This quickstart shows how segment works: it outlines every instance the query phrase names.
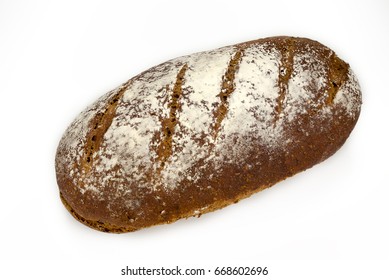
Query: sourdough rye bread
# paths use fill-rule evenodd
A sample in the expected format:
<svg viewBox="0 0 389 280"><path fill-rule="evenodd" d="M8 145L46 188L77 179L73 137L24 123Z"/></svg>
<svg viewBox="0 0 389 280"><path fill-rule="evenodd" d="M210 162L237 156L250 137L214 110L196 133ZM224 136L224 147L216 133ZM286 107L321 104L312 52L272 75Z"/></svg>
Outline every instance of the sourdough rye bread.
<svg viewBox="0 0 389 280"><path fill-rule="evenodd" d="M81 113L66 130L58 146L56 157L56 171L61 199L65 206L77 220L97 230L116 233L133 231L159 224L171 223L179 219L203 214L221 208L275 184L324 160L337 151L348 137L359 117L361 102L361 92L356 78L348 65L331 50L318 42L303 38L281 37L271 37L198 53L174 59L151 68L103 96Z"/></svg>

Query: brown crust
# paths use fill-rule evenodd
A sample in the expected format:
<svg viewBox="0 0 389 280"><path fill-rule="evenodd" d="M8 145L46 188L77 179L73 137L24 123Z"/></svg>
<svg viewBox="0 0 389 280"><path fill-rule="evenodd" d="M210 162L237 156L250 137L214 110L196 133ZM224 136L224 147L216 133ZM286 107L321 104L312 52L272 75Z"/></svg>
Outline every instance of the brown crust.
<svg viewBox="0 0 389 280"><path fill-rule="evenodd" d="M128 232L136 230L136 229L117 227L111 224L105 222L90 220L84 218L75 211L66 200L60 191L60 198L62 202L65 207L71 214L75 219L91 228L98 230L103 232L118 233Z"/></svg>
<svg viewBox="0 0 389 280"><path fill-rule="evenodd" d="M201 217L201 215L221 209L227 206L232 204L237 203L241 200L249 197L252 195L272 186L261 186L254 190L243 192L235 198L227 200L221 201L216 201L212 204L206 209L200 210L193 216L193 211L186 213L182 213L171 218L171 219L160 222L144 227L145 228L156 225L170 224L180 219L194 217ZM118 227L112 224L98 220L90 220L86 219L76 212L69 204L66 200L61 192L59 195L62 202L65 207L74 218L85 225L93 229L109 233L122 233L131 232L139 230L139 228L130 226L124 227Z"/></svg>
<svg viewBox="0 0 389 280"><path fill-rule="evenodd" d="M128 232L160 224L172 223L178 219L201 215L227 206L275 184L324 160L337 151L347 139L358 119L359 114L359 105L351 116L344 108L334 102L340 87L349 81L349 66L326 47L317 42L305 38L274 37L238 44L221 79L220 101L213 109L215 123L212 126L212 138L217 140L222 123L225 119L229 106L229 101L235 90L235 75L245 54L245 49L255 44L262 44L270 50L276 48L282 56L279 65L278 83L279 93L273 113L275 122L280 121L285 105L288 100L288 84L294 72L294 57L306 51L307 46L317 53L320 61L326 65L327 88L321 91L313 92L311 105L307 104L305 110L300 113L298 122L285 123L285 138L294 140L284 144L284 148L267 149L256 137L246 141L250 152L246 157L244 164L237 165L232 162L226 162L218 170L212 165L204 170L204 160L194 164L189 173L201 175L196 185L184 177L174 191L158 186L153 189L140 188L130 180L118 176L125 181L131 193L112 201L112 195L116 190L117 186L113 180L105 184L103 196L97 199L91 192L84 192L80 190L84 183L85 174L100 178L104 177L93 169L93 165L98 159L96 152L103 146L103 137L116 115L117 106L130 83L126 84L115 93L108 96L103 105L91 119L86 136L82 143L84 152L79 165L74 166L80 177L70 176L71 170L63 162L62 158L66 157L69 151L65 144L60 144L57 151L56 168L61 200L70 213L79 221L90 227L101 231L117 233ZM168 102L169 114L166 119L161 119L162 131L154 135L160 145L154 147L157 155L156 172L149 175L148 180L154 185L166 162L175 154L172 148L172 137L176 130L177 115L180 111L186 72L191 65L182 64L175 67L180 67ZM134 198L141 200L141 212L124 207L125 202ZM328 109L331 113L331 117L322 117L322 109ZM139 79L145 73L156 71L151 68L131 80ZM309 63L302 62L302 67L309 69ZM114 170L118 172L124 166L116 166ZM215 148L211 142L210 149ZM360 106L362 101L357 97Z"/></svg>

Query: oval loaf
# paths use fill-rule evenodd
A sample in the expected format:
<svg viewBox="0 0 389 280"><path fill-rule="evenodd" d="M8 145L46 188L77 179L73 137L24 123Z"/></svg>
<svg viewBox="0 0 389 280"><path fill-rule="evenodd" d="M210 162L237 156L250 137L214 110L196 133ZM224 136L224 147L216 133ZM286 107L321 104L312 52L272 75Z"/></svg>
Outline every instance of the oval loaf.
<svg viewBox="0 0 389 280"><path fill-rule="evenodd" d="M95 229L108 232L127 232L159 224L170 223L182 218L197 216L223 207L238 201L325 160L340 148L351 132L359 116L361 103L361 92L356 78L348 65L331 50L318 42L303 38L281 37L271 37L198 53L177 58L148 69L99 99L80 114L65 132L58 146L56 157L56 171L61 199L66 207L76 219Z"/></svg>

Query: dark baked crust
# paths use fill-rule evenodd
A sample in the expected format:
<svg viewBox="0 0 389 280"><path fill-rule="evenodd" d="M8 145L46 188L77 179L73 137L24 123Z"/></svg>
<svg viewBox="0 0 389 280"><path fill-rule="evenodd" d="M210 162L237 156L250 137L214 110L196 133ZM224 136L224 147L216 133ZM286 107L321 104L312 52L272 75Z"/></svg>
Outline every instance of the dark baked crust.
<svg viewBox="0 0 389 280"><path fill-rule="evenodd" d="M77 220L97 230L118 233L132 231L159 224L170 223L182 218L201 215L229 205L273 185L326 159L338 150L347 139L359 117L361 98L359 87L347 63L338 58L331 50L317 42L305 38L273 37L234 45L235 50L220 80L219 102L213 108L214 123L210 125L212 129L209 145L210 153L218 148L219 138L225 142L223 148L231 151L231 155L224 156L225 162L221 165L205 157L199 159L186 170L187 177L181 174L174 188L160 182L163 171L172 156L181 151L182 147L173 147L173 137L180 137L178 129L182 124L179 119L183 99L191 95L190 87L184 88L186 71L192 67L189 62L181 62L171 66L167 63L148 70L133 78L116 90L109 93L87 109L82 117L74 122L65 134L57 150L56 161L57 179L63 204ZM160 118L161 130L154 133L151 143L145 143L157 156L152 169L139 167L145 187L141 187L138 182L121 171L127 167L116 163L108 173L101 171L102 154L110 160L113 153L120 157L127 157L127 153L117 153L118 148L108 145L104 137L114 120L128 114L131 118L142 117L143 111L133 113L135 107L121 100L132 83L143 81L145 74L161 71L169 66L177 68L176 80L172 86L171 97L167 103L169 115ZM226 121L230 100L239 82L235 78L247 49L258 45L264 53L278 50L280 54L276 83L279 93L272 104L271 121L268 126L282 126L282 135L271 148L263 139L264 135L246 134L238 137L234 134L220 135L221 124ZM310 73L313 77L318 73L325 76L302 80L301 90L308 91L310 100L295 104L289 97L289 82L299 72ZM247 150L241 152L244 162L233 161L234 150L244 138ZM312 82L322 78L326 79L322 88ZM205 138L195 139L200 147L207 145ZM129 109L129 113L116 112L119 102L121 107ZM340 87L346 100L336 99ZM318 67L325 69L325 74L319 72ZM285 116L298 115L291 120ZM79 131L85 131L84 135L76 135ZM195 184L192 178L198 174ZM294 113L293 105L298 107ZM294 59L300 55L301 60ZM216 156L222 153L219 149Z"/></svg>

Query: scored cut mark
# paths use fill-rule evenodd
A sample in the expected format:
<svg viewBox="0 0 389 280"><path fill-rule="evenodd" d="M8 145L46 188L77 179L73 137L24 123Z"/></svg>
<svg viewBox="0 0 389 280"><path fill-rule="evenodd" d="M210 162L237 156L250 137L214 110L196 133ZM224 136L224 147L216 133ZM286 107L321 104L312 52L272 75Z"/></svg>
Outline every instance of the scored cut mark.
<svg viewBox="0 0 389 280"><path fill-rule="evenodd" d="M170 109L168 118L161 119L162 133L162 138L159 145L157 149L158 160L159 164L158 172L159 174L164 167L166 162L172 154L172 148L173 136L177 122L177 113L181 108L180 99L182 95L183 91L182 87L184 82L184 76L189 66L185 63L178 73L176 79L173 89L170 101L168 104L168 108Z"/></svg>
<svg viewBox="0 0 389 280"><path fill-rule="evenodd" d="M349 67L349 65L342 60L338 57L337 57L335 53L332 53L330 57L329 65L328 82L327 80L328 86L328 96L326 102L327 106L328 105L332 104L337 93L342 84L347 81L348 77Z"/></svg>
<svg viewBox="0 0 389 280"><path fill-rule="evenodd" d="M241 59L243 55L243 49L239 49L234 55L230 61L226 71L222 77L221 88L220 92L217 96L221 99L219 105L215 111L214 114L216 120L213 126L213 139L216 139L218 135L223 121L227 114L229 105L229 98L235 89L235 77L240 65Z"/></svg>
<svg viewBox="0 0 389 280"><path fill-rule="evenodd" d="M84 153L81 159L81 168L87 173L89 172L93 164L94 159L94 155L99 149L103 141L105 133L111 125L114 117L115 117L118 104L124 93L127 89L131 82L127 82L120 87L115 94L109 97L106 102L105 106L101 111L96 114L89 124L89 130L86 136L86 141L84 147Z"/></svg>
<svg viewBox="0 0 389 280"><path fill-rule="evenodd" d="M280 51L281 53L281 60L279 65L278 86L279 90L279 94L276 100L275 114L274 125L280 117L284 106L284 102L286 95L288 91L288 84L293 72L293 63L295 48L295 43L292 37L285 42L285 46L282 47Z"/></svg>

